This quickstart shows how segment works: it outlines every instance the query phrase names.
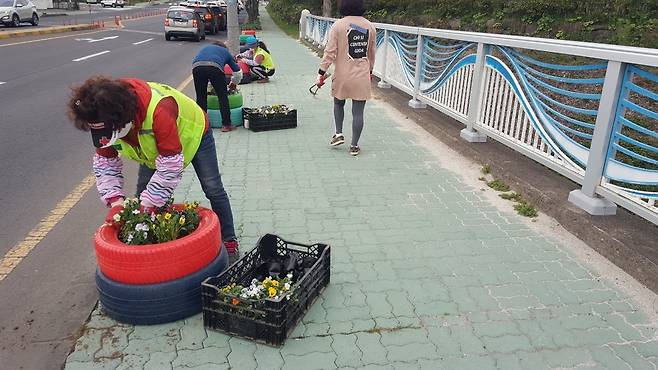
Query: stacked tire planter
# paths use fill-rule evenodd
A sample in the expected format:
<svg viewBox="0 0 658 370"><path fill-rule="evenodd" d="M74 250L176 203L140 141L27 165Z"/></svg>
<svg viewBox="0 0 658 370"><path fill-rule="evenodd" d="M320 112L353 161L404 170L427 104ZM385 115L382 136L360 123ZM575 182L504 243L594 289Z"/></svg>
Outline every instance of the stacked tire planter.
<svg viewBox="0 0 658 370"><path fill-rule="evenodd" d="M228 267L228 256L221 242L219 220L213 211L199 206L200 223L196 230L191 234L179 239L164 243L148 245L126 245L118 239L118 226L104 224L96 232L94 242L98 265L96 281L101 306L106 315L120 322L137 325L147 325L164 323L179 320L201 312L201 283L208 277L218 275Z"/></svg>
<svg viewBox="0 0 658 370"><path fill-rule="evenodd" d="M243 98L240 92L228 95L229 105L231 116L231 124L235 127L243 125L243 117L242 113L243 103ZM209 123L212 128L222 128L222 120L218 97L215 95L208 95L207 102Z"/></svg>

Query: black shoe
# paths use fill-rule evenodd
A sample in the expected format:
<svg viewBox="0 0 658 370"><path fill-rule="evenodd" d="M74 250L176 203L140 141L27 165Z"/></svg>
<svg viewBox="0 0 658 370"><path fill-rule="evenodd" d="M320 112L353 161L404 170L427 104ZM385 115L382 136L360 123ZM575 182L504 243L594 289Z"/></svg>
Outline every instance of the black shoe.
<svg viewBox="0 0 658 370"><path fill-rule="evenodd" d="M345 142L343 134L341 133L342 134L337 134L333 135L331 140L330 143L331 146L337 146L342 144Z"/></svg>
<svg viewBox="0 0 658 370"><path fill-rule="evenodd" d="M349 152L350 155L353 156L357 156L360 152L360 148L357 146L351 146Z"/></svg>

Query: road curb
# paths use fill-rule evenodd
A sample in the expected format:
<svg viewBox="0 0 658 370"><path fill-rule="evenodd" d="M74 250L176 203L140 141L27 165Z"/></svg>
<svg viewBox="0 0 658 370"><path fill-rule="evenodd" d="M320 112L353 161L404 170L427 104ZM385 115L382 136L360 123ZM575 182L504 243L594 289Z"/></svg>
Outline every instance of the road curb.
<svg viewBox="0 0 658 370"><path fill-rule="evenodd" d="M78 25L64 26L60 26L48 27L39 29L22 31L6 32L0 33L0 40L5 39L28 36L43 35L47 34L68 32L75 31L86 30L90 30L99 28L99 26L94 24L82 24Z"/></svg>

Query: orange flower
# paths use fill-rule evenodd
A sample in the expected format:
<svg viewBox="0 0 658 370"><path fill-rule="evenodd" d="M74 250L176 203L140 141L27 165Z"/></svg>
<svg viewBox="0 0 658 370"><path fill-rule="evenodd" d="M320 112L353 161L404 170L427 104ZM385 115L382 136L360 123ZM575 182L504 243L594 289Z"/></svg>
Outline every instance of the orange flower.
<svg viewBox="0 0 658 370"><path fill-rule="evenodd" d="M232 298L231 303L233 305L239 305L240 301L238 299L234 298Z"/></svg>

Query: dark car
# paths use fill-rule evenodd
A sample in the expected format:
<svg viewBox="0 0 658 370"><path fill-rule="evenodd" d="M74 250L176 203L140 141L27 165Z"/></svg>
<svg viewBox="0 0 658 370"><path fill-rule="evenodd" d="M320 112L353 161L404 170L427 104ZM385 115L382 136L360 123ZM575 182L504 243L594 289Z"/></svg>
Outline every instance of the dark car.
<svg viewBox="0 0 658 370"><path fill-rule="evenodd" d="M203 20L206 32L210 34L216 34L220 30L219 20L217 16L211 11L209 7L205 6L190 6L190 8L194 10L201 18Z"/></svg>
<svg viewBox="0 0 658 370"><path fill-rule="evenodd" d="M210 9L210 10L217 19L218 20L219 30L222 31L226 31L227 27L227 19L226 14L227 12L226 7L217 6L213 5L209 2L208 5Z"/></svg>

